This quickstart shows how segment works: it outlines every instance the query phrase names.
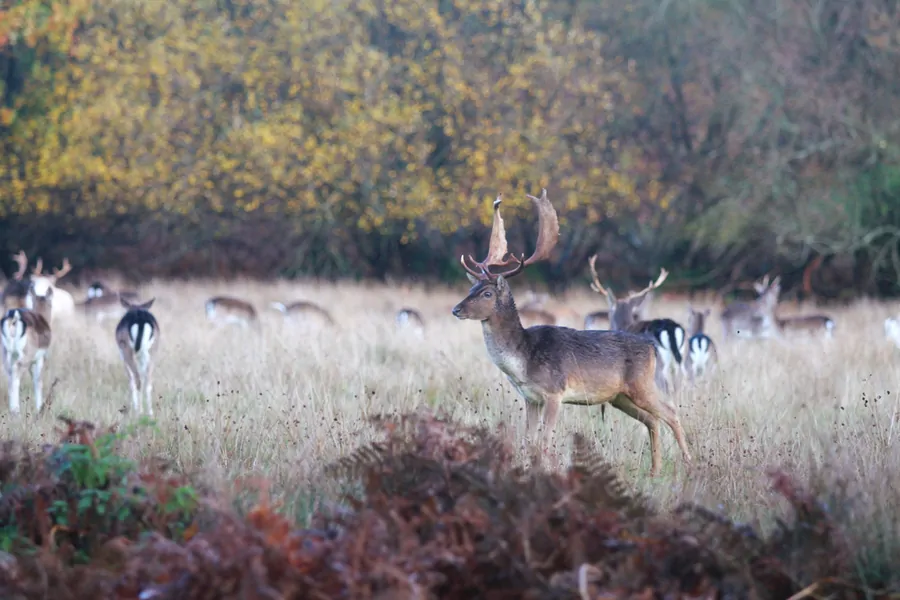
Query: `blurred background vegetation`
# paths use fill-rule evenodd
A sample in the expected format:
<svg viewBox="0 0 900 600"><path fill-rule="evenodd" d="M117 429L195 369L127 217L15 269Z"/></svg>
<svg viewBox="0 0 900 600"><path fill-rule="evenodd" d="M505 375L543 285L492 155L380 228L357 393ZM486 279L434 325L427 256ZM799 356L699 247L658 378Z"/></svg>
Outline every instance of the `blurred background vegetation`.
<svg viewBox="0 0 900 600"><path fill-rule="evenodd" d="M645 283L662 265L673 271L673 287L726 287L774 270L782 274L788 288L831 298L854 293L897 294L900 257L900 4L894 0L211 0L6 0L0 4L0 255L9 274L8 255L21 247L56 264L65 254L81 269L118 269L141 276L310 275L460 280L459 254L485 252L492 198L504 192L511 249L534 244L534 217L525 195L546 186L561 215L562 239L552 262L532 269L553 288L583 281L587 256L600 252L599 266L612 284Z"/></svg>

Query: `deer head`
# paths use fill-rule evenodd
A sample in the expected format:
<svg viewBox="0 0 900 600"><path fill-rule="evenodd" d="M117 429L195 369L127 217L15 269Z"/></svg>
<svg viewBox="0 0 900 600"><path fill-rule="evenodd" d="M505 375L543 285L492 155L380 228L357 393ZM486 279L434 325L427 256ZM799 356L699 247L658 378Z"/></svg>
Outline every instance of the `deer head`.
<svg viewBox="0 0 900 600"><path fill-rule="evenodd" d="M647 287L640 291L631 293L623 298L617 298L611 289L605 287L600 283L595 266L597 255L593 255L589 260L589 265L592 277L591 288L606 297L610 309L609 318L611 329L622 329L639 320L638 316L641 308L646 299L649 292L659 287L666 280L668 273L666 269L661 269L660 274L656 280L651 282Z"/></svg>
<svg viewBox="0 0 900 600"><path fill-rule="evenodd" d="M454 307L452 314L460 319L487 320L503 306L515 307L507 280L521 273L525 267L549 257L559 238L559 225L557 213L548 199L546 189L543 189L540 198L528 195L534 204L539 217L538 234L535 250L529 258L525 259L523 252L520 259L512 254L508 257L506 233L500 210L503 195L499 195L493 204L494 214L492 230L488 254L482 261L476 261L472 256L461 256L460 261L473 285L466 298ZM495 273L491 268L506 267L515 264L513 268Z"/></svg>
<svg viewBox="0 0 900 600"><path fill-rule="evenodd" d="M36 296L43 296L47 295L49 289L55 286L58 280L63 277L71 271L71 265L67 257L63 261L62 267L54 270L52 274L42 274L43 262L39 257L31 274L32 286L32 290Z"/></svg>

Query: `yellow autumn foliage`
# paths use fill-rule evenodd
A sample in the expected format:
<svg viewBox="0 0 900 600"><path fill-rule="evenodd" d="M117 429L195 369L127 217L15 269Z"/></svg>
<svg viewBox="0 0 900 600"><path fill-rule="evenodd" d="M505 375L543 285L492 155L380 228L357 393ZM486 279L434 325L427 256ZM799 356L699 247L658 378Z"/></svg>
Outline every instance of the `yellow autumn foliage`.
<svg viewBox="0 0 900 600"><path fill-rule="evenodd" d="M0 160L0 213L67 210L59 198L79 197L77 217L119 213L139 208L182 214L265 213L302 221L354 223L362 231L394 229L407 241L421 222L446 234L478 221L490 223L489 199L501 190L510 201L510 211L529 211L523 195L548 185L563 215L577 211L586 222L604 218L606 206L637 208L648 184L655 199L668 199L651 161L644 161L637 148L612 147L607 133L615 115L634 94L627 66L604 58L604 39L575 22L568 28L548 17L541 1L512 4L495 0L450 0L440 3L400 0L274 2L190 0L69 0L57 3L29 2L6 13L0 45L25 36L45 46L46 80L20 96L23 106L0 109L4 153ZM615 157L622 152L630 156L627 170Z"/></svg>

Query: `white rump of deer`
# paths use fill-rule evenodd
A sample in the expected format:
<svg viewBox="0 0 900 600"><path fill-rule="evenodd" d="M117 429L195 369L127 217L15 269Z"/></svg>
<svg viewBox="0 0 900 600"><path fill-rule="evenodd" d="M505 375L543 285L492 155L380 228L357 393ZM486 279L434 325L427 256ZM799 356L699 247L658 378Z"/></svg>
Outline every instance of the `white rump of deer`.
<svg viewBox="0 0 900 600"><path fill-rule="evenodd" d="M205 304L207 319L218 326L235 324L246 328L252 325L258 325L258 317L257 312L253 305L248 302L233 297L223 296L209 298Z"/></svg>
<svg viewBox="0 0 900 600"><path fill-rule="evenodd" d="M529 196L538 211L539 229L535 252L528 258L511 255L507 258L507 240L500 211L501 195L494 203L494 219L489 249L486 258L479 262L461 255L461 262L473 286L466 297L453 308L452 314L458 318L480 321L488 354L493 363L502 371L525 401L527 430L530 437L543 418L542 447L547 448L562 404L589 406L609 403L646 426L649 432L651 452L651 475L658 475L661 467L660 418L671 428L687 464L691 461L684 435L675 407L665 402L661 389L662 375L655 344L645 337L619 331L586 331L550 325L538 325L526 329L522 326L508 280L522 272L525 267L547 258L558 241L559 229L557 214L543 189L541 197ZM509 270L499 272L495 269L512 266Z"/></svg>
<svg viewBox="0 0 900 600"><path fill-rule="evenodd" d="M31 283L30 290L35 299L47 297L51 289L53 299L51 321L61 316L63 317L72 315L75 310L75 302L73 296L65 290L58 288L57 284L60 279L70 272L72 267L67 258L65 258L61 268L54 269L52 274L42 274L43 263L42 259L38 259L31 275Z"/></svg>
<svg viewBox="0 0 900 600"><path fill-rule="evenodd" d="M697 311L690 306L687 333L688 339L683 366L691 382L711 372L718 365L718 355L714 342L705 332L706 319L711 315L711 309L708 308L702 311Z"/></svg>
<svg viewBox="0 0 900 600"><path fill-rule="evenodd" d="M317 304L307 301L296 301L291 303L285 304L278 302L272 302L270 306L283 314L285 319L294 322L305 325L320 326L332 326L336 323L328 311Z"/></svg>
<svg viewBox="0 0 900 600"><path fill-rule="evenodd" d="M160 328L154 316L150 311L154 298L142 304L133 304L121 297L120 301L126 312L117 325L115 332L115 339L127 372L130 384L132 407L136 414L141 414L145 408L148 415L153 415L152 378L153 358L160 341ZM146 404L142 407L142 395Z"/></svg>
<svg viewBox="0 0 900 600"><path fill-rule="evenodd" d="M4 369L8 378L8 396L10 412L17 415L20 411L20 388L24 371L30 367L33 383L36 412L40 412L43 405L42 375L46 356L51 342L51 331L50 320L54 295L54 288L49 288L46 294L31 301L33 308L11 308L0 321L0 339Z"/></svg>
<svg viewBox="0 0 900 600"><path fill-rule="evenodd" d="M658 288L666 279L669 273L662 268L659 277L642 290L617 299L611 289L602 285L597 274L595 264L597 256L595 255L588 260L592 278L591 288L606 297L609 307L610 330L624 331L649 337L657 345L662 361L662 370L668 383L674 387L677 375L681 370L686 337L684 328L672 319L639 320L638 316L650 292Z"/></svg>

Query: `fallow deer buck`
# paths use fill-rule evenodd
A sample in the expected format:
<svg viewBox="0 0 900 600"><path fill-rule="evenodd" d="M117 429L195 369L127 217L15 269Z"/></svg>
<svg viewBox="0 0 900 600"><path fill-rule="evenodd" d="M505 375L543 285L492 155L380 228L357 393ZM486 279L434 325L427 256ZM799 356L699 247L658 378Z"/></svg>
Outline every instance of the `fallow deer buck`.
<svg viewBox="0 0 900 600"><path fill-rule="evenodd" d="M780 291L780 276L776 276L770 283L768 274L763 279L753 284L758 295L757 299L751 302L734 302L725 307L721 314L721 318L723 329L723 339L729 339L732 335L741 338L764 338L777 337L781 332L775 315Z"/></svg>
<svg viewBox="0 0 900 600"><path fill-rule="evenodd" d="M606 297L609 307L610 330L624 331L650 337L657 345L662 362L662 370L668 383L674 386L676 374L682 369L683 351L686 338L684 327L671 319L636 320L649 292L658 288L666 279L669 273L662 268L659 277L647 287L640 291L632 293L622 298L617 298L611 289L605 288L600 282L595 265L597 256L595 255L588 260L592 278L591 288Z"/></svg>
<svg viewBox="0 0 900 600"><path fill-rule="evenodd" d="M115 328L115 339L128 375L131 393L132 407L136 414L141 414L145 408L148 415L153 415L152 381L153 359L160 340L160 326L150 310L156 298L152 298L143 304L133 304L124 298L120 298L121 305L127 310ZM146 399L143 407L142 399Z"/></svg>
<svg viewBox="0 0 900 600"><path fill-rule="evenodd" d="M425 324L424 319L420 312L415 309L406 307L399 310L395 316L395 323L398 329L411 331L416 335L420 337L424 336L424 330Z"/></svg>
<svg viewBox="0 0 900 600"><path fill-rule="evenodd" d="M35 299L46 297L51 289L53 298L51 320L72 315L75 310L75 304L73 296L65 290L61 289L56 285L60 279L70 272L72 267L68 259L64 257L62 268L54 269L51 274L42 274L43 262L39 257L31 276L31 292Z"/></svg>
<svg viewBox="0 0 900 600"><path fill-rule="evenodd" d="M540 198L528 195L538 211L539 229L535 251L529 258L507 257L507 240L500 211L501 195L494 203L494 219L488 254L481 262L461 255L460 260L473 286L466 297L453 308L452 314L459 319L480 320L489 358L507 377L525 401L527 430L530 437L543 418L544 428L541 445L546 448L551 439L561 405L568 404L587 406L609 403L646 426L649 432L651 452L651 475L658 475L661 467L660 434L660 418L672 429L686 463L692 461L675 407L665 402L661 390L661 374L656 346L647 338L621 331L584 331L565 327L542 325L526 328L522 326L508 280L522 272L525 267L547 258L558 241L559 227L557 215L544 189ZM492 271L513 264L514 268L501 272Z"/></svg>
<svg viewBox="0 0 900 600"><path fill-rule="evenodd" d="M706 319L711 315L711 309L708 308L702 311L697 311L689 307L689 313L687 333L688 339L683 366L691 382L695 381L697 377L702 377L716 367L718 363L718 355L714 342L705 332Z"/></svg>
<svg viewBox="0 0 900 600"><path fill-rule="evenodd" d="M27 256L24 251L20 250L17 254L13 255L13 260L18 264L18 270L13 274L13 278L8 281L4 288L3 295L3 306L4 312L16 308L26 308L28 294L30 289L30 280L25 277L28 263Z"/></svg>
<svg viewBox="0 0 900 600"><path fill-rule="evenodd" d="M37 414L43 407L42 376L46 355L52 339L50 323L54 293L53 288L49 288L44 296L29 299L33 308L11 308L0 321L0 345L2 345L2 358L9 385L8 392L9 409L12 414L20 414L20 389L24 371L30 366Z"/></svg>
<svg viewBox="0 0 900 600"><path fill-rule="evenodd" d="M223 325L236 324L246 328L252 325L258 325L258 317L257 312L253 305L248 302L237 298L226 296L218 296L208 299L205 305L206 314L209 321L219 326Z"/></svg>
<svg viewBox="0 0 900 600"><path fill-rule="evenodd" d="M269 305L283 314L285 319L305 325L320 326L332 326L336 323L328 311L317 304L309 301L296 301L291 303L285 304L278 302L273 302Z"/></svg>

